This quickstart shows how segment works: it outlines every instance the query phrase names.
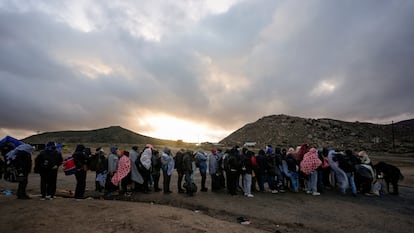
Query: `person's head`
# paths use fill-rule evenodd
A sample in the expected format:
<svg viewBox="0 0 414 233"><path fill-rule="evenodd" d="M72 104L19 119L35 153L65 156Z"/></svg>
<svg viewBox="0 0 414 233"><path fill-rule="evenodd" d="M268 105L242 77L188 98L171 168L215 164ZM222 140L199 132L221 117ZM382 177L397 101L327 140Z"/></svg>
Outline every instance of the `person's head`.
<svg viewBox="0 0 414 233"><path fill-rule="evenodd" d="M262 149L260 149L258 153L260 155L265 155L265 151Z"/></svg>
<svg viewBox="0 0 414 233"><path fill-rule="evenodd" d="M77 145L77 146L75 150L77 152L83 152L85 148L85 146L81 144Z"/></svg>
<svg viewBox="0 0 414 233"><path fill-rule="evenodd" d="M137 151L138 151L138 146L134 146L133 145L132 150Z"/></svg>
<svg viewBox="0 0 414 233"><path fill-rule="evenodd" d="M213 147L211 150L211 153L215 155L217 152L216 148Z"/></svg>
<svg viewBox="0 0 414 233"><path fill-rule="evenodd" d="M49 151L52 151L56 149L56 143L52 141L51 141L46 144L46 148L45 149Z"/></svg>
<svg viewBox="0 0 414 233"><path fill-rule="evenodd" d="M170 155L171 153L171 152L170 148L166 147L163 149L163 151L164 153Z"/></svg>
<svg viewBox="0 0 414 233"><path fill-rule="evenodd" d="M267 145L266 148L266 154L272 154L273 153L273 149L271 145Z"/></svg>
<svg viewBox="0 0 414 233"><path fill-rule="evenodd" d="M111 154L117 154L118 148L116 146L112 146L110 149Z"/></svg>
<svg viewBox="0 0 414 233"><path fill-rule="evenodd" d="M367 157L368 155L366 151L360 151L358 154L359 157Z"/></svg>

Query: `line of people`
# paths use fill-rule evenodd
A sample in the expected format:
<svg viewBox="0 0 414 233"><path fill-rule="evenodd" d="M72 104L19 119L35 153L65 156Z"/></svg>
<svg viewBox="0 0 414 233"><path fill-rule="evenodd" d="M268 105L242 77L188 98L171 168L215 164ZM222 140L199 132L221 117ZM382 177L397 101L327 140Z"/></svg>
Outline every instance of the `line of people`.
<svg viewBox="0 0 414 233"><path fill-rule="evenodd" d="M355 155L350 149L343 152L324 149L317 149L304 144L294 149L274 148L270 145L257 151L236 146L223 152L221 149L212 148L208 154L201 149L195 151L182 149L173 154L170 148L165 147L161 153L148 143L140 152L136 145L128 151L122 150L115 146L110 148L110 152L107 157L103 148L97 148L95 153L83 145L78 144L72 156L76 167L76 188L74 198L83 199L85 195L87 170L95 171L95 191L103 192L105 198L113 198L114 193L129 195L133 192L149 193L151 191L167 194L173 193L170 184L174 169L178 174L177 185L178 193L186 193L191 197L198 189L193 179L198 168L201 178L200 191L207 192L206 182L208 173L210 175L212 192L218 192L226 188L229 195L237 195L240 191L248 198L254 197L254 192L265 192L265 184L271 193L276 194L288 191L295 192L303 191L314 196L318 196L326 189L338 188L342 194L346 194L348 187L354 197L359 192L366 195L379 194L381 187L375 187L376 172L366 152L362 151ZM40 174L40 187L42 200L55 198L58 169L61 165L63 160L60 149L55 142L48 142L44 150L39 153L35 160L34 172ZM20 180L17 197L21 199L28 199L25 189L27 185L27 177L31 167L31 155L34 149L28 145L17 147L13 153L17 159L16 167L25 178ZM161 173L163 180L161 189L160 184ZM393 191L398 195L398 187Z"/></svg>

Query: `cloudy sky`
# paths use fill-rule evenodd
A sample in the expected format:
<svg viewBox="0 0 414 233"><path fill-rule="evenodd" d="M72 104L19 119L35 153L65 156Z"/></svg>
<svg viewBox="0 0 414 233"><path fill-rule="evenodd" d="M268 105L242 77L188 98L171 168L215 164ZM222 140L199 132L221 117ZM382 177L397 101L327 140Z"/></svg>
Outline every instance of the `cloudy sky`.
<svg viewBox="0 0 414 233"><path fill-rule="evenodd" d="M237 129L266 115L283 114L311 118L331 118L348 121L360 121L384 123L414 118L414 0L357 0L339 1L317 0L142 0L138 1L88 0L59 1L49 0L0 0L0 136L9 135L21 138L40 132L67 130L86 130L118 125L138 133L159 138L197 142L202 141L218 141Z"/></svg>

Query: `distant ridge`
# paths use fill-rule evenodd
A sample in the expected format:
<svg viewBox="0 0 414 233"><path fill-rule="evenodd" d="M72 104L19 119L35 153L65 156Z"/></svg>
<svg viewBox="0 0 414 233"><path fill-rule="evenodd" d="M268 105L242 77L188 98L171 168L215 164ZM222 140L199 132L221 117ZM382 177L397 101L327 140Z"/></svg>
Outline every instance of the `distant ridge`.
<svg viewBox="0 0 414 233"><path fill-rule="evenodd" d="M148 144L146 143L155 144L163 144L167 145L173 143L175 145L176 141L158 139L142 135L121 127L119 126L110 126L110 127L92 130L68 131L47 132L35 135L30 136L22 140L25 142L32 144L38 144L45 143L49 141L53 141L67 143L95 143L118 144Z"/></svg>
<svg viewBox="0 0 414 233"><path fill-rule="evenodd" d="M386 125L358 122L348 122L331 119L317 119L303 118L285 115L272 115L263 117L255 122L247 124L220 141L220 143L228 146L237 145L242 145L246 142L256 142L258 147L262 148L266 145L278 146L286 148L291 147L295 147L304 143L319 147L323 147L339 149L364 150L398 152L414 152L414 119Z"/></svg>

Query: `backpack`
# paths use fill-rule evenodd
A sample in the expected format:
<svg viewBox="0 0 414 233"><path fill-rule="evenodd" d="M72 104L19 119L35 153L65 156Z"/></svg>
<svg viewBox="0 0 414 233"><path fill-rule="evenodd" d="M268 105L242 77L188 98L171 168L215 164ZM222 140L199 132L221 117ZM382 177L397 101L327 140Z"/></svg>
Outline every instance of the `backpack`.
<svg viewBox="0 0 414 233"><path fill-rule="evenodd" d="M257 166L257 161L255 156L253 156L255 155L251 156L251 163L253 168L257 168L258 164Z"/></svg>
<svg viewBox="0 0 414 233"><path fill-rule="evenodd" d="M62 164L62 165L65 175L72 175L76 173L76 168L75 161L73 157L74 156L70 156L64 160Z"/></svg>
<svg viewBox="0 0 414 233"><path fill-rule="evenodd" d="M6 181L13 182L13 183L18 181L16 179L17 177L17 170L15 162L16 162L16 154L15 156L16 150L11 150L5 157L6 160L5 165L5 171L4 178Z"/></svg>
<svg viewBox="0 0 414 233"><path fill-rule="evenodd" d="M136 161L135 159L135 164L139 172L141 173L147 169L143 166L143 165L141 161L141 157L142 153L140 153L137 157Z"/></svg>
<svg viewBox="0 0 414 233"><path fill-rule="evenodd" d="M344 172L348 173L349 172L355 172L355 164L353 164L353 163L350 156L349 155L341 154L338 153L336 156L338 161L339 168L341 168Z"/></svg>
<svg viewBox="0 0 414 233"><path fill-rule="evenodd" d="M198 168L200 168L200 162L198 157L197 154L194 158L195 162L195 166Z"/></svg>

